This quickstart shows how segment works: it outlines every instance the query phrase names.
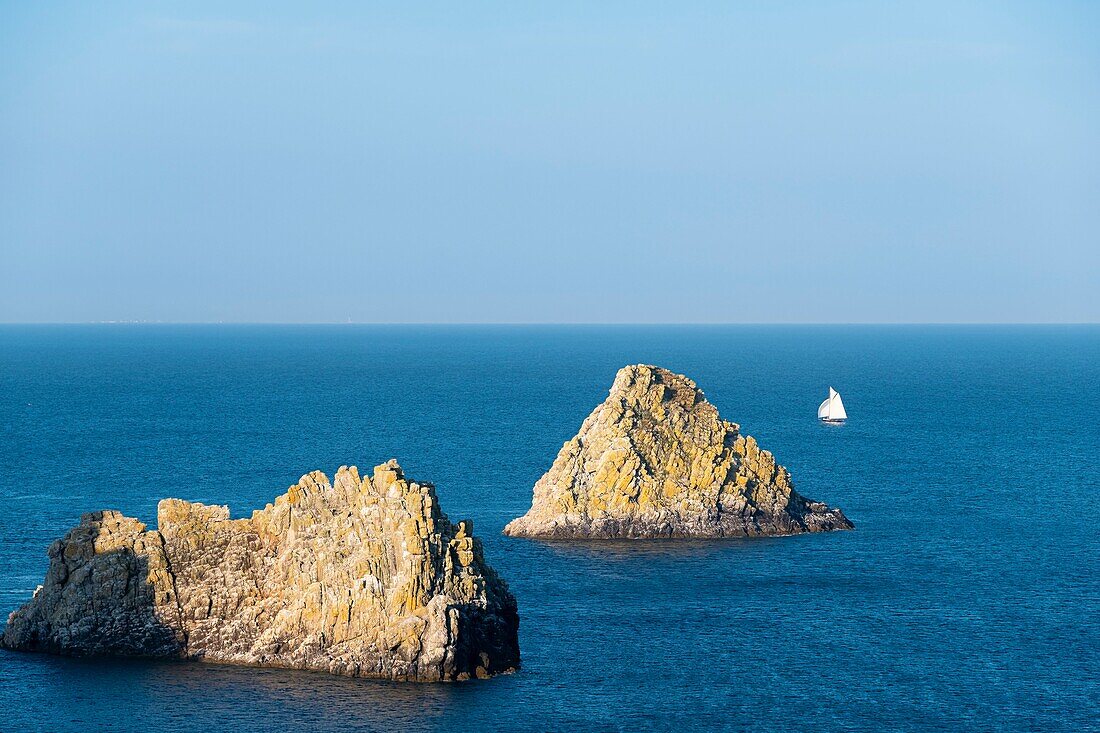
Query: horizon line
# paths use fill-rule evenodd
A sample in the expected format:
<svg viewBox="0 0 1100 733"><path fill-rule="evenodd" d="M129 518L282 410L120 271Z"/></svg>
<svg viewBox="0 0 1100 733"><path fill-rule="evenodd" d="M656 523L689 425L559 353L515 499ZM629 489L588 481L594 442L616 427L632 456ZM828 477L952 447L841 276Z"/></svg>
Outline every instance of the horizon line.
<svg viewBox="0 0 1100 733"><path fill-rule="evenodd" d="M456 321L177 321L145 320L101 320L97 321L0 321L0 326L165 326L385 326L713 326L999 326L1091 326L1100 325L1100 321L740 321L736 322L700 321Z"/></svg>

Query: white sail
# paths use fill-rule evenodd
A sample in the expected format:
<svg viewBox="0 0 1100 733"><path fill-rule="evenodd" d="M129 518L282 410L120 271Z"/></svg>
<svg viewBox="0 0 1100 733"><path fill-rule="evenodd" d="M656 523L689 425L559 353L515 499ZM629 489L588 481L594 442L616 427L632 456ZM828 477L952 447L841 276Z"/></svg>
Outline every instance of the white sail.
<svg viewBox="0 0 1100 733"><path fill-rule="evenodd" d="M843 420L847 418L847 415L840 394L833 390L830 402L830 418L836 420Z"/></svg>
<svg viewBox="0 0 1100 733"><path fill-rule="evenodd" d="M840 394L831 387L829 389L829 397L820 404L818 411L818 418L824 420L845 420L847 416Z"/></svg>

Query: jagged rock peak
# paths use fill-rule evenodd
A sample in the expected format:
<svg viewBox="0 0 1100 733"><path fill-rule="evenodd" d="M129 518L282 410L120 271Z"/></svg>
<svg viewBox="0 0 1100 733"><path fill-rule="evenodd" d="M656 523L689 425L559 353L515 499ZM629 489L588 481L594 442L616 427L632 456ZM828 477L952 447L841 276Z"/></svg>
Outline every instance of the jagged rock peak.
<svg viewBox="0 0 1100 733"><path fill-rule="evenodd" d="M535 485L531 510L507 525L504 533L513 536L556 538L727 537L791 534L853 528L841 511L807 499L795 492L788 472L750 436L741 435L739 425L724 420L691 379L655 366L634 364L618 371L607 399L585 419L577 436L564 444L551 468Z"/></svg>
<svg viewBox="0 0 1100 733"><path fill-rule="evenodd" d="M181 658L247 665L323 670L353 676L430 681L483 677L512 670L519 664L517 604L507 587L487 563L469 522L451 523L441 509L432 484L409 481L393 459L362 479L355 467L341 467L332 482L319 470L306 475L273 502L245 519L230 519L229 509L167 498L159 503L157 531L115 511L93 512L49 549L50 569L33 598L9 617L2 645L12 649L76 655L132 655Z"/></svg>

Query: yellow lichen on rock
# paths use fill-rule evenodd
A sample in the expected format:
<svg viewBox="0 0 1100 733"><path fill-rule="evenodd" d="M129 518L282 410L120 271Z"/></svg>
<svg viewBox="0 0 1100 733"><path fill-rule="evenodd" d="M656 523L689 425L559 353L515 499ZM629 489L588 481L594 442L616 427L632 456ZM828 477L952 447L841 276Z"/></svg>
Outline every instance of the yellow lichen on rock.
<svg viewBox="0 0 1100 733"><path fill-rule="evenodd" d="M360 676L425 680L460 679L511 670L519 661L516 605L505 584L485 562L469 522L452 524L440 510L433 486L407 480L396 461L388 461L362 479L355 467L341 467L332 482L319 470L306 475L285 494L245 519L230 519L229 509L166 498L158 506L158 530L149 531L138 521L113 512L92 513L50 549L51 564L42 591L11 616L2 641L7 647L72 654L131 654L184 657L209 661L324 670Z"/></svg>
<svg viewBox="0 0 1100 733"><path fill-rule="evenodd" d="M552 466L534 487L534 499L528 513L506 525L506 535L558 538L669 537L682 536L749 536L851 528L851 524L840 511L806 499L793 491L788 474L752 437L741 435L739 425L723 420L691 379L654 366L636 365L619 370L607 399L585 419L578 434L564 444Z"/></svg>

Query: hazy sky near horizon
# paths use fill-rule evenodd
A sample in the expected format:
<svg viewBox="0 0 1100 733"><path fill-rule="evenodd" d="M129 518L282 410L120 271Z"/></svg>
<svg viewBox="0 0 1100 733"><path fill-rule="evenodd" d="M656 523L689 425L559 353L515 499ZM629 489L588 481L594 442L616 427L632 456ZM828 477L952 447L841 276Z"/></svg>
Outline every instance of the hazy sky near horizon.
<svg viewBox="0 0 1100 733"><path fill-rule="evenodd" d="M0 2L0 321L548 322L1100 322L1100 3L1064 2L441 3Z"/></svg>

